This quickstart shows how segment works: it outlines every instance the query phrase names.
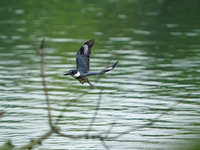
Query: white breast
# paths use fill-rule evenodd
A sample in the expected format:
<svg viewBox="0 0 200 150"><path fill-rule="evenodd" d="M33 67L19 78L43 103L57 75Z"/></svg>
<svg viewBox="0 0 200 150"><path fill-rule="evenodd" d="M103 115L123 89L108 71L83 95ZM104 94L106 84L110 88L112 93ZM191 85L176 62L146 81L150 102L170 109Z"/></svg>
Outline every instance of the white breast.
<svg viewBox="0 0 200 150"><path fill-rule="evenodd" d="M78 71L77 73L73 75L75 78L79 77L80 76L80 72Z"/></svg>

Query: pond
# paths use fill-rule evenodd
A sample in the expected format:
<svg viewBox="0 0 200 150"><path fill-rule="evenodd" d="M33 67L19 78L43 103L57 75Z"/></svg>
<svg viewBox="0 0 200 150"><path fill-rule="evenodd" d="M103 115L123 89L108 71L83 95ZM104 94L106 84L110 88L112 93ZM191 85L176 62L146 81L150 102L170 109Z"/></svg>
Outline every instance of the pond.
<svg viewBox="0 0 200 150"><path fill-rule="evenodd" d="M0 123L0 146L9 140L18 148L25 145L32 139L37 139L50 130L47 109L40 71L40 56L38 51L41 41L45 36L45 72L53 123L59 118L57 125L61 128L61 132L75 136L86 133L91 128L90 135L97 134L111 137L130 131L116 139L105 139L105 146L99 139L88 139L84 138L76 139L63 137L57 134L53 134L43 141L41 145L36 145L33 149L135 149L180 149L194 143L200 136L200 108L199 92L200 82L200 47L199 38L200 34L199 5L198 1L183 0L181 4L177 1L157 0L153 1L143 0L99 0L95 1L87 0L61 1L57 0L36 2L32 0L16 2L12 0L0 2L0 91L0 110L1 114ZM62 74L76 68L76 53L85 42L90 39L95 39L90 62L90 71L98 71L120 60L115 69L101 76L91 76L87 78L98 88L94 89L87 84L81 84L73 78ZM92 126L91 122L97 112L96 118ZM156 119L152 125L145 125ZM161 117L157 118L162 113Z"/></svg>

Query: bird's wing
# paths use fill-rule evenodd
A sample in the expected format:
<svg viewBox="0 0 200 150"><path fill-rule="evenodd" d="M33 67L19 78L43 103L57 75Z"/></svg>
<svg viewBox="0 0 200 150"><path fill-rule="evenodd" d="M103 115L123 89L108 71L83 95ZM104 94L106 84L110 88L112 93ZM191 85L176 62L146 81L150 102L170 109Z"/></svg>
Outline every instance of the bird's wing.
<svg viewBox="0 0 200 150"><path fill-rule="evenodd" d="M84 44L77 53L76 56L77 65L77 69L83 69L84 73L85 73L89 72L90 68L90 56L92 52L92 48L94 44L95 40L93 39L91 40L90 40L85 43Z"/></svg>
<svg viewBox="0 0 200 150"><path fill-rule="evenodd" d="M102 70L98 72L90 72L82 74L81 77L84 77L94 75L100 75L110 71L114 69L118 62L118 60L116 63L110 66L109 66Z"/></svg>

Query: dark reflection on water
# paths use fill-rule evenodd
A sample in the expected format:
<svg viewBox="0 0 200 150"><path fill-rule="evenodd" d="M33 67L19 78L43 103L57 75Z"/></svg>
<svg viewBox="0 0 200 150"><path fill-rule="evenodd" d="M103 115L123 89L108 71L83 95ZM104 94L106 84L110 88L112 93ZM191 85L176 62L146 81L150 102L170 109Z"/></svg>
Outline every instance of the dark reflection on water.
<svg viewBox="0 0 200 150"><path fill-rule="evenodd" d="M196 138L199 130L199 65L200 49L199 42L200 26L198 1L183 0L182 2L162 0L155 1L141 0L130 0L124 1L116 0L104 1L73 1L69 2L51 1L42 1L39 5L34 1L30 0L26 2L0 1L0 12L0 91L1 102L0 111L4 111L4 116L0 121L0 145L10 138L14 144L19 146L27 143L30 139L39 137L48 130L47 114L41 82L39 67L39 57L34 47L39 44L41 37L46 36L46 60L45 67L54 120L61 112L68 101L70 104L59 124L65 132L76 134L84 133L87 129L94 111L100 90L93 90L86 84L82 85L70 77L63 77L63 73L76 67L75 56L76 52L86 40L94 38L96 41L91 59L91 71L103 69L102 68L114 53L115 55L110 63L119 60L118 66L111 72L102 76L101 81L95 85L100 89L104 88L99 114L96 120L93 130L99 132L107 131L112 123L116 122L111 134L115 134L124 131L129 128L140 126L157 116L179 100L184 100L173 111L169 111L153 126L126 135L116 140L106 142L111 149L162 149L177 148L182 143ZM53 135L39 148L64 149L103 149L102 145L97 142L85 140L71 140ZM79 94L89 90L88 94L81 98L76 98ZM90 81L94 84L98 77L90 77ZM191 97L184 97L190 93Z"/></svg>

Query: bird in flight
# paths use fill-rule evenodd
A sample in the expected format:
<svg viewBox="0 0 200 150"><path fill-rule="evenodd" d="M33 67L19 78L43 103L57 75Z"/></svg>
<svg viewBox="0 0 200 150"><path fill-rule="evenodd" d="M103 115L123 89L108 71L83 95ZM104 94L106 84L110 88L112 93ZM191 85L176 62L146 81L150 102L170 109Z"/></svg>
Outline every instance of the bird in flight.
<svg viewBox="0 0 200 150"><path fill-rule="evenodd" d="M95 40L93 39L88 41L79 49L79 50L76 55L77 68L73 70L71 70L67 73L63 74L65 75L63 76L70 75L76 79L82 84L87 82L89 85L96 89L96 87L92 84L90 82L87 77L87 76L96 75L100 75L110 71L115 68L116 64L117 66L118 61L114 64L110 66L109 66L102 70L97 72L90 72L90 56L92 52L92 48L94 44Z"/></svg>

